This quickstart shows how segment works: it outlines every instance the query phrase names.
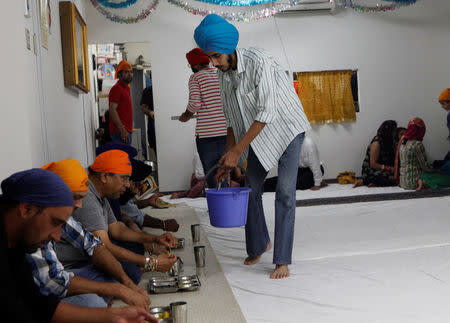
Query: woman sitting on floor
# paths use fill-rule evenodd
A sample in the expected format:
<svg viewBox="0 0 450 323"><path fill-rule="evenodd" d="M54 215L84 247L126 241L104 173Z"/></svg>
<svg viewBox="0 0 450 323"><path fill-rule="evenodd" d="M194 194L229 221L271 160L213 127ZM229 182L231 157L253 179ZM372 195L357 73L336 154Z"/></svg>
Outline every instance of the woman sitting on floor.
<svg viewBox="0 0 450 323"><path fill-rule="evenodd" d="M427 161L424 145L422 141L426 131L425 125L422 119L418 118L414 118L409 123L406 131L398 146L397 151L395 165L395 178L399 178L400 186L405 189L418 191L426 187L430 187L434 189L448 187L450 187L450 177L435 170L432 167Z"/></svg>
<svg viewBox="0 0 450 323"><path fill-rule="evenodd" d="M395 156L394 139L397 127L396 121L392 120L388 120L383 122L377 131L377 135L372 140L366 151L366 155L362 167L362 178L357 180L354 186L355 187L366 185L370 187L377 186L395 186L396 182L393 175L393 169Z"/></svg>

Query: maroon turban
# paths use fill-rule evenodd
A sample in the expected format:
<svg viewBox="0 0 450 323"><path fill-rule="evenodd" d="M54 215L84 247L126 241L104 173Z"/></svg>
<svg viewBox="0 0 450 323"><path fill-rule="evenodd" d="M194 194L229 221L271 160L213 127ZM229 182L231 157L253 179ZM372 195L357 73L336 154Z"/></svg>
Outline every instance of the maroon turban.
<svg viewBox="0 0 450 323"><path fill-rule="evenodd" d="M186 59L187 57L188 62L191 66L209 64L210 60L208 56L199 48L195 48L186 54Z"/></svg>

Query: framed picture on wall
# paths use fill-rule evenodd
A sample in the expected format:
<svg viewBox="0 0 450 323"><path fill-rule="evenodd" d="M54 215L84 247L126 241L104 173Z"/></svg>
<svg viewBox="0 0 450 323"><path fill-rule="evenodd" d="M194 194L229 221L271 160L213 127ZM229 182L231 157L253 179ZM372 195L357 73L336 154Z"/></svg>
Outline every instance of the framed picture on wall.
<svg viewBox="0 0 450 323"><path fill-rule="evenodd" d="M86 93L90 91L89 74L89 65L87 39L87 29L86 24L74 4L69 1L63 1L59 3L62 47L64 70L64 78L65 86L75 88Z"/></svg>

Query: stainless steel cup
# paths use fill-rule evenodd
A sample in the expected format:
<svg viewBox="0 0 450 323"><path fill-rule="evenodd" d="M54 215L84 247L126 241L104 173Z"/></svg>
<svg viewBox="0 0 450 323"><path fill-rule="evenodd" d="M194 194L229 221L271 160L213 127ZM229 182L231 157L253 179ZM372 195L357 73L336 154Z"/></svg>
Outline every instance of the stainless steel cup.
<svg viewBox="0 0 450 323"><path fill-rule="evenodd" d="M170 307L172 320L173 323L187 323L187 303L185 302L172 302L174 303L170 303Z"/></svg>
<svg viewBox="0 0 450 323"><path fill-rule="evenodd" d="M194 248L194 252L196 264L197 267L205 267L206 261L206 251L205 246L195 246Z"/></svg>
<svg viewBox="0 0 450 323"><path fill-rule="evenodd" d="M200 224L194 224L192 225L191 226L191 230L193 242L199 242L200 240Z"/></svg>

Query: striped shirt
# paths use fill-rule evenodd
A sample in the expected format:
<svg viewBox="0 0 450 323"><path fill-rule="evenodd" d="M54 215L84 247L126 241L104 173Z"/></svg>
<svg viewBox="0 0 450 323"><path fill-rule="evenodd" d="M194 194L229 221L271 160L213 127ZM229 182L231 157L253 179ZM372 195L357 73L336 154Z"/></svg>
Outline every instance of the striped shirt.
<svg viewBox="0 0 450 323"><path fill-rule="evenodd" d="M237 69L224 72L218 71L219 82L221 87L222 100L227 126L232 128L237 144L255 121L266 123L265 127L251 143L252 148L264 168L268 171L275 166L286 148L297 135L310 129L310 125L294 87L283 67L269 54L257 48L250 48L246 49L236 49L237 59ZM241 156L240 163L242 166L247 158L248 148Z"/></svg>
<svg viewBox="0 0 450 323"><path fill-rule="evenodd" d="M74 276L72 272L65 271L64 267L57 257L53 240L32 254L27 254L27 258L31 265L35 282L39 287L41 294L46 295L53 294L61 297L65 297L71 281ZM82 253L88 256L92 256L95 248L102 243L100 239L94 236L83 227L80 223L71 216L68 221L62 226L61 239L69 243Z"/></svg>
<svg viewBox="0 0 450 323"><path fill-rule="evenodd" d="M217 77L217 70L214 68L207 68L191 75L189 82L189 101L187 106L187 110L192 113L197 113L196 134L199 138L222 136L227 134L225 118L223 112L219 85Z"/></svg>

